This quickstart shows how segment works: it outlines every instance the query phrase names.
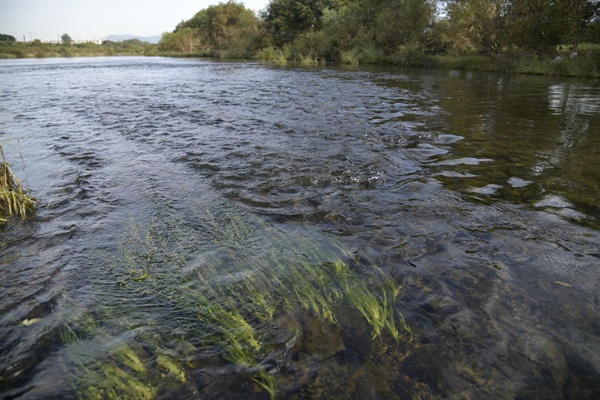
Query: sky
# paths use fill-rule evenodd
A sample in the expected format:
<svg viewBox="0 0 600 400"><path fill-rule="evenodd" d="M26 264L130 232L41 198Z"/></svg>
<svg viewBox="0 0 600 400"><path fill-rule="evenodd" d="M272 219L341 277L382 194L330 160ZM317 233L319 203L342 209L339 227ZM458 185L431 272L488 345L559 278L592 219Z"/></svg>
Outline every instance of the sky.
<svg viewBox="0 0 600 400"><path fill-rule="evenodd" d="M192 18L198 11L228 0L0 0L0 33L14 36L17 40L56 39L66 32L74 39L100 39L112 34L128 34L138 36L153 36L172 31L179 22ZM270 0L240 0L247 8L257 11L264 9Z"/></svg>

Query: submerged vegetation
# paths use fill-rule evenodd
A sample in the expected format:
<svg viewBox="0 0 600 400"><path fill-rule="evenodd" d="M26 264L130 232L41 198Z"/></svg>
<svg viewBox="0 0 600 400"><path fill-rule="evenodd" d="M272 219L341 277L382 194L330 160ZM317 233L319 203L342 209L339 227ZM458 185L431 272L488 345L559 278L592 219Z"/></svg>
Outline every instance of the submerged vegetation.
<svg viewBox="0 0 600 400"><path fill-rule="evenodd" d="M3 145L0 143L0 224L6 223L6 217L15 216L25 218L34 210L37 204L37 199L29 194L29 190L25 188L17 176L15 175L5 157Z"/></svg>
<svg viewBox="0 0 600 400"><path fill-rule="evenodd" d="M193 223L145 227L131 223L121 242L119 253L112 257L103 271L118 281L101 288L101 293L111 292L122 301L106 301L91 310L66 297L58 311L64 320L62 338L66 346L62 356L62 364L80 398L152 398L187 383L189 377L206 367L218 370L218 365L233 365L244 380L275 397L279 382L285 378L278 373L293 354L322 345L324 339L306 332L308 323L322 325L317 331L331 329L343 332L345 328L338 318L339 309L353 309L370 327L372 340L410 340L411 330L397 310L401 287L374 265L361 266L341 244L323 237L307 237L302 234L287 234L261 222L246 222L240 215L208 212ZM168 314L168 319L156 321L152 318L158 314ZM340 351L340 347L334 343L332 353ZM106 285L106 281L100 278L96 284Z"/></svg>

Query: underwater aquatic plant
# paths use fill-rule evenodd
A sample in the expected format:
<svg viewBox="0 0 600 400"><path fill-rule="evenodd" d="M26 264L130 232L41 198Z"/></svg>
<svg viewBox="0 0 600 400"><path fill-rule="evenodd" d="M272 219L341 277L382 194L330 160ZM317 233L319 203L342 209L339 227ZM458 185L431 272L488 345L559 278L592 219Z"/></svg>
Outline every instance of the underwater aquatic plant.
<svg viewBox="0 0 600 400"><path fill-rule="evenodd" d="M106 305L108 312L82 313L87 317L65 323L63 341L75 345L91 336L108 347L110 356L104 361L105 368L81 375L82 368L78 368L74 385L79 388L83 385L107 395L110 384L118 395L141 398L152 397L166 388L159 376L167 374L185 383L187 369L185 359L208 349L219 354L222 360L237 365L249 381L257 384L274 398L277 392L277 368L264 363L272 351L289 352L299 334L288 327L291 339L275 351L269 333L272 328L284 332L287 327L277 325L276 319L283 314L295 319L307 313L325 323L338 324L336 312L341 304L351 307L360 313L371 327L373 339L389 334L395 341L410 337L410 329L394 308L401 288L388 276L373 265L368 281L352 269L353 255L336 241L322 236L283 231L265 223L231 213L206 213L186 227L183 222L147 227L131 223L119 247L119 254L113 257L105 271L119 284L106 290L126 291L119 295L132 299L145 299L136 306L135 301ZM149 322L152 314L145 312L148 304L168 311L173 320L154 324ZM118 338L121 331L143 323L147 324L129 344ZM112 383L99 385L92 382L108 374ZM140 315L138 323L131 320L133 314ZM187 336L173 335L179 330L185 331ZM173 351L173 343L178 343L178 351ZM195 339L194 345L185 337Z"/></svg>
<svg viewBox="0 0 600 400"><path fill-rule="evenodd" d="M166 349L163 340L155 335L148 335L143 332L135 332L144 345L115 333L119 327L130 326L133 322L120 310L102 307L95 314L65 295L61 298L55 311L64 322L60 329L60 335L65 346L59 354L59 362L78 398L85 399L116 399L120 398L135 399L151 399L156 397L158 393L186 382L187 377L183 362L174 354Z"/></svg>

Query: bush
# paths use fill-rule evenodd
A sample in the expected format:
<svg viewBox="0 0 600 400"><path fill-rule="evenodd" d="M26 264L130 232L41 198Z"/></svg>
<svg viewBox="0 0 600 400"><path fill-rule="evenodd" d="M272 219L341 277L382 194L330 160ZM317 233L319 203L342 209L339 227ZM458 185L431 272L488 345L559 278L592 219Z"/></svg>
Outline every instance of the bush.
<svg viewBox="0 0 600 400"><path fill-rule="evenodd" d="M329 40L322 30L319 32L306 32L297 36L295 40L289 45L289 50L294 58L300 61L307 58L317 59L320 58L331 58L331 49Z"/></svg>

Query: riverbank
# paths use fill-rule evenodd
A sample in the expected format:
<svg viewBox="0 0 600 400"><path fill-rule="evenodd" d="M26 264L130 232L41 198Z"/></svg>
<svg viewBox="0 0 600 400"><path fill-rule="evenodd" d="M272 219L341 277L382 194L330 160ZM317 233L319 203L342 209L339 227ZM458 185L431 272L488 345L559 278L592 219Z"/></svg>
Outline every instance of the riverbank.
<svg viewBox="0 0 600 400"><path fill-rule="evenodd" d="M169 52L159 51L158 46L136 40L120 42L109 42L102 45L86 44L67 46L32 42L28 43L18 42L14 43L0 42L0 59L103 56L142 56L197 57L256 60L281 65L297 63L306 66L319 65L331 62L352 65L393 65L411 67L488 71L495 72L589 78L600 78L600 44L581 44L576 53L565 46L554 55L543 57L530 54L499 54L494 56L470 55L428 54L416 48L407 47L388 55L376 48L354 49L340 53L339 59L333 60L324 59L308 55L294 54L290 48L279 48L269 47L252 54L243 54L229 51L215 52Z"/></svg>
<svg viewBox="0 0 600 400"><path fill-rule="evenodd" d="M252 55L241 55L228 52L159 52L159 56L178 57L202 57L226 59L252 59L279 65L299 64L305 66L315 66L330 63L339 63L349 65L390 65L421 68L435 68L540 75L589 78L600 78L600 44L582 44L576 52L569 50L569 46L562 46L554 56L543 57L530 54L499 54L494 56L468 55L427 54L418 49L406 47L391 55L386 55L380 50L372 48L360 49L355 49L341 53L339 59L331 60L300 54L294 54L290 48L280 48L270 47L263 49Z"/></svg>
<svg viewBox="0 0 600 400"><path fill-rule="evenodd" d="M527 74L574 77L595 78L600 77L600 45L592 44L583 44L576 53L571 50L560 50L552 57L542 57L530 54L499 54L494 56L468 55L426 54L418 49L406 47L391 55L386 55L380 50L371 48L350 50L342 53L338 62L351 65L393 65L411 67L436 68ZM258 53L257 58L263 61L279 64L285 64L289 62L298 62L305 65L315 65L325 61L305 56L295 57L285 50L269 48Z"/></svg>
<svg viewBox="0 0 600 400"><path fill-rule="evenodd" d="M106 41L101 45L90 43L67 45L44 43L39 40L35 40L31 42L0 42L0 59L35 58L70 57L76 57L126 55L131 56L150 56L158 54L156 45L146 43L136 39L119 42Z"/></svg>

